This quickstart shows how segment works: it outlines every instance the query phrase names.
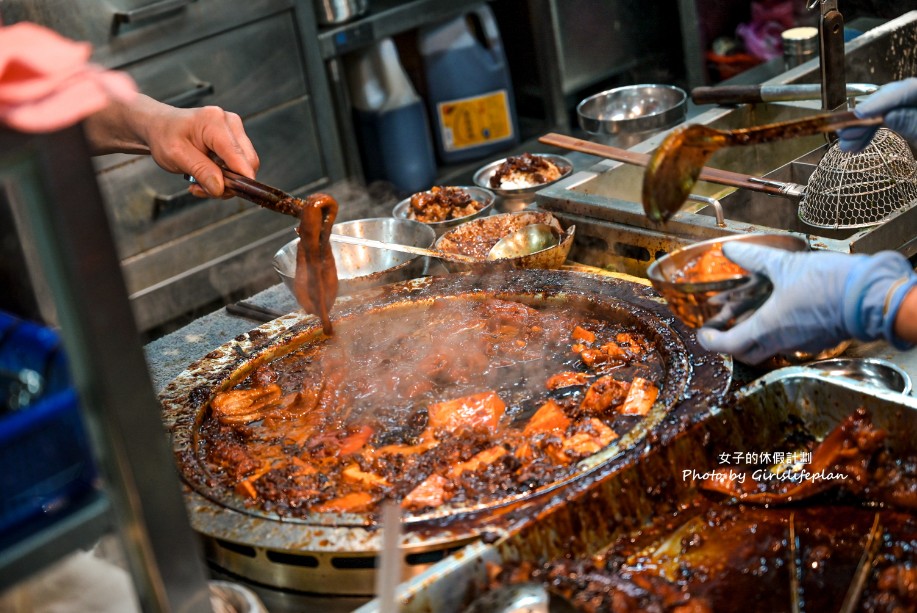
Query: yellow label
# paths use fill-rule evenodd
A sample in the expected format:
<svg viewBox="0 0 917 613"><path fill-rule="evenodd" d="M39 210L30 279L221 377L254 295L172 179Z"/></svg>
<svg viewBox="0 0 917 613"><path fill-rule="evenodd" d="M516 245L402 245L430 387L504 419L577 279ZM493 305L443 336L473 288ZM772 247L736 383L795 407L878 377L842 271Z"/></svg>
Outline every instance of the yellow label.
<svg viewBox="0 0 917 613"><path fill-rule="evenodd" d="M506 90L499 90L488 94L440 103L437 106L442 133L443 146L446 151L456 151L513 138L513 128Z"/></svg>

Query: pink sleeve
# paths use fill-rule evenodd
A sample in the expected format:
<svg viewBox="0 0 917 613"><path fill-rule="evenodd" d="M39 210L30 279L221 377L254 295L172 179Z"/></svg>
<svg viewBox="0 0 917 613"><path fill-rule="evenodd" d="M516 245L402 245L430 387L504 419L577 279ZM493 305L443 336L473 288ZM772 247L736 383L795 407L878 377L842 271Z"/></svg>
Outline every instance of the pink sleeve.
<svg viewBox="0 0 917 613"><path fill-rule="evenodd" d="M124 73L109 71L89 62L91 47L88 43L71 41L50 30L34 24L24 22L0 28L0 123L12 129L24 132L37 133L55 131L74 124L105 107L111 98L128 99L136 93L136 86L131 78Z"/></svg>

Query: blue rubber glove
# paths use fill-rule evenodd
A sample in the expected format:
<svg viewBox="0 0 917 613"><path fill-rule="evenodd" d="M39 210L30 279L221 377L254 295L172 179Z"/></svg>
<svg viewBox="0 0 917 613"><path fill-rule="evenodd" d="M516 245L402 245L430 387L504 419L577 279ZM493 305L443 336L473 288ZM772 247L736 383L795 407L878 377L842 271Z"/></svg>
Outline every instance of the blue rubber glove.
<svg viewBox="0 0 917 613"><path fill-rule="evenodd" d="M910 142L917 142L917 78L908 78L903 80L890 83L882 87L863 102L857 105L854 112L860 118L884 116L884 125ZM842 151L855 153L863 150L869 143L879 126L869 126L867 127L849 127L838 131L839 140L838 145Z"/></svg>
<svg viewBox="0 0 917 613"><path fill-rule="evenodd" d="M901 350L910 346L893 336L894 319L907 292L917 284L917 276L905 257L897 252L887 251L870 256L841 254L832 252L793 252L748 244L727 242L722 249L726 256L747 270L765 274L775 286L772 295L755 313L729 330L721 331L705 327L698 330L697 339L709 350L733 355L742 362L756 364L776 354L794 351L816 352L835 346L842 341L855 338L865 341L884 338Z"/></svg>

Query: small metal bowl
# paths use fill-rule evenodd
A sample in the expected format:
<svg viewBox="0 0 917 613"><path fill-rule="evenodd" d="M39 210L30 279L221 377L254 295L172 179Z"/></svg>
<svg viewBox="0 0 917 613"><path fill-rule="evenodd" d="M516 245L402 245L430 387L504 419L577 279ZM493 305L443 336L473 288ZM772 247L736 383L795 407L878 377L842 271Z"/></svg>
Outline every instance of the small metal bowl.
<svg viewBox="0 0 917 613"><path fill-rule="evenodd" d="M629 148L659 132L684 121L687 109L687 93L676 86L653 84L639 84L607 90L585 98L576 107L580 127L599 141L625 148Z"/></svg>
<svg viewBox="0 0 917 613"><path fill-rule="evenodd" d="M455 186L464 191L473 199L485 205L480 210L473 214L458 218L437 222L419 222L432 228L435 232L436 236L440 236L448 230L468 221L488 215L494 207L496 198L492 190L476 186ZM394 218L409 220L408 215L411 197L409 197L398 203L394 208L392 213Z"/></svg>
<svg viewBox="0 0 917 613"><path fill-rule="evenodd" d="M444 265L452 272L481 271L493 268L542 268L547 269L558 268L564 264L572 246L576 227L571 226L564 230L559 221L549 212L521 211L521 212L500 214L473 220L451 230L438 238L433 247L446 253L458 253L480 258L480 264L466 264L443 260ZM502 238L530 224L545 224L555 230L560 240L556 245L525 256L488 261L486 257L489 250ZM470 252L468 245L473 245L474 253Z"/></svg>
<svg viewBox="0 0 917 613"><path fill-rule="evenodd" d="M334 255L338 278L338 295L346 295L371 287L415 278L424 275L427 257L362 246L332 242L331 247ZM435 232L425 224L413 220L389 218L373 218L340 223L332 227L332 233L425 248L430 248L436 239ZM299 237L284 245L273 257L273 267L292 294L296 265L296 255Z"/></svg>
<svg viewBox="0 0 917 613"><path fill-rule="evenodd" d="M912 384L910 376L903 370L896 365L886 360L875 358L863 358L845 357L812 362L804 366L816 369L828 375L847 377L878 388L907 395L912 392Z"/></svg>
<svg viewBox="0 0 917 613"><path fill-rule="evenodd" d="M490 180L499 167L504 164L506 158L500 159L490 163L477 170L473 177L473 182L478 186L492 191L498 196L497 209L503 213L520 211L530 204L534 202L536 192L570 175L574 167L570 160L560 155L536 153L532 155L546 158L556 164L562 175L556 180L529 187L516 189L505 189L490 187Z"/></svg>
<svg viewBox="0 0 917 613"><path fill-rule="evenodd" d="M760 306L771 294L773 286L765 276L754 273L739 274L727 278L701 282L673 281L681 271L688 267L707 251L721 248L725 242L745 242L792 251L803 251L808 249L808 243L800 237L787 234L748 234L729 236L706 240L681 248L655 261L647 270L647 275L654 287L666 300L670 309L683 322L694 329L705 325L724 330L733 326Z"/></svg>

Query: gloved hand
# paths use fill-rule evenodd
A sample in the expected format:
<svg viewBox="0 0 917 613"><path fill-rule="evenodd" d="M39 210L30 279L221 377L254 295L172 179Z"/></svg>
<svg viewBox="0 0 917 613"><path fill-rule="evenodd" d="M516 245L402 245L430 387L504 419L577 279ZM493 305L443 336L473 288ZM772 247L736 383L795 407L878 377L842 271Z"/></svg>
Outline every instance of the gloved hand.
<svg viewBox="0 0 917 613"><path fill-rule="evenodd" d="M729 330L720 331L705 327L698 331L697 338L706 349L731 354L744 363L756 364L778 353L797 350L816 352L835 346L843 340L854 338L866 341L884 338L900 349L908 346L895 337L893 331L894 319L907 291L917 282L917 277L904 255L889 250L872 256L821 252L795 252L727 241L722 249L726 256L747 270L767 275L774 287L773 293L755 313Z"/></svg>
<svg viewBox="0 0 917 613"><path fill-rule="evenodd" d="M910 142L917 142L917 78L908 78L903 80L890 83L882 87L855 108L854 113L861 118L884 116L884 125ZM838 131L839 147L842 151L855 153L864 149L869 143L879 126L857 127L843 128Z"/></svg>

